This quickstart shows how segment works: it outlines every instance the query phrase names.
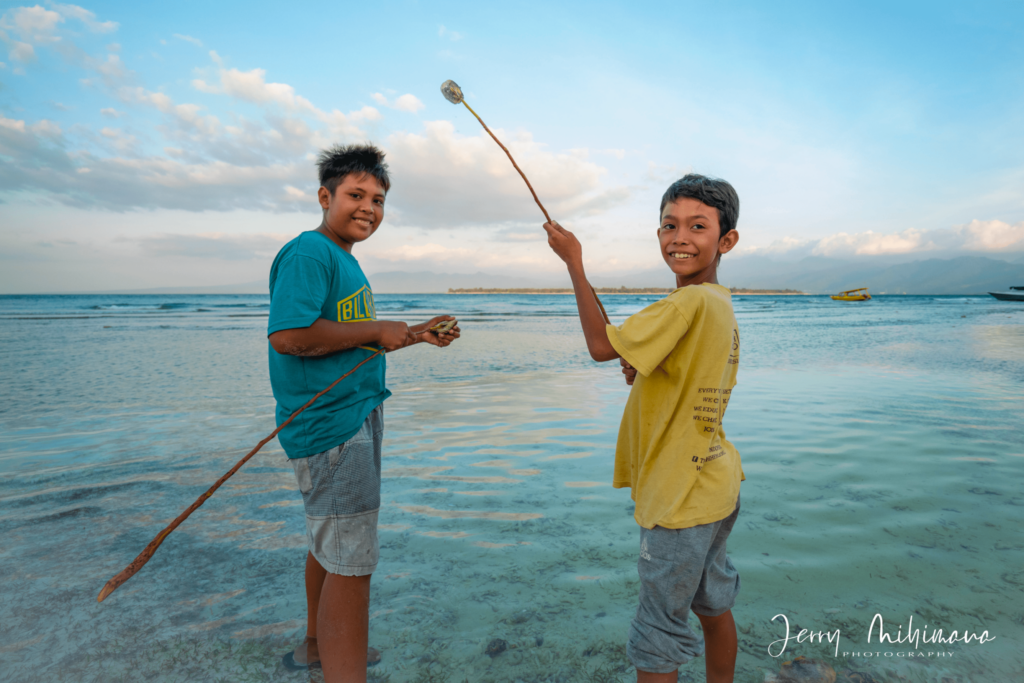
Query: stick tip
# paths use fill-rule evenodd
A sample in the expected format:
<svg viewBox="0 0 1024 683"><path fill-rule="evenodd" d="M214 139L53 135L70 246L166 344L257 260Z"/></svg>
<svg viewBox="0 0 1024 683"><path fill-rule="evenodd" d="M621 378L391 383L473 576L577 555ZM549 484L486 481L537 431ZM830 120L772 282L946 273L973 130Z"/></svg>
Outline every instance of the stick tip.
<svg viewBox="0 0 1024 683"><path fill-rule="evenodd" d="M450 102L457 105L463 101L463 93L460 87L454 81L449 79L441 85L441 91L444 97Z"/></svg>
<svg viewBox="0 0 1024 683"><path fill-rule="evenodd" d="M99 594L97 598L97 602L100 603L113 592L116 586L111 586L109 582L103 588Z"/></svg>

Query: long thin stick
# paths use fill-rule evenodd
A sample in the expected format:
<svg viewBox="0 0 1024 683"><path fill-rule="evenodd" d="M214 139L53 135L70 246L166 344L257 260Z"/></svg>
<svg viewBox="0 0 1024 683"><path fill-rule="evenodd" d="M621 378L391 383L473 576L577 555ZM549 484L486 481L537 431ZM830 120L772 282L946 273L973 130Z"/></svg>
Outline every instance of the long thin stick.
<svg viewBox="0 0 1024 683"><path fill-rule="evenodd" d="M485 130L507 155L512 164L519 173L530 191L535 201L543 213L548 222L552 222L550 216L541 202L525 174L520 168L509 151L488 127L464 99L460 100L479 122ZM611 324L609 317L601 301L592 285L591 286L592 292L605 320L607 324Z"/></svg>
<svg viewBox="0 0 1024 683"><path fill-rule="evenodd" d="M378 350L355 366L325 389L318 393L303 406L294 412L290 417L259 443L169 525L155 537L137 557L121 572L107 582L98 596L98 602L102 602L106 597L129 579L146 564L169 534L176 528L207 500L224 482L234 474L254 455L296 417L339 383L373 358L385 352L383 348Z"/></svg>

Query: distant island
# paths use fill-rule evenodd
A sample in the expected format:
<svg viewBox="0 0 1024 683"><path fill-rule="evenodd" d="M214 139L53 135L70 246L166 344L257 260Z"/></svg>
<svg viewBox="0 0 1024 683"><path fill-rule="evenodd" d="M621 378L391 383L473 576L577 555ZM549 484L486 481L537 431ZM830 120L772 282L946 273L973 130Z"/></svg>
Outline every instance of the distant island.
<svg viewBox="0 0 1024 683"><path fill-rule="evenodd" d="M448 288L448 294L573 294L573 290L568 288ZM650 287L644 288L631 288L623 287L617 288L604 287L595 289L598 294L616 295L637 294L667 294L675 290L673 288ZM805 295L806 292L790 289L761 289L729 288L731 293L742 295Z"/></svg>

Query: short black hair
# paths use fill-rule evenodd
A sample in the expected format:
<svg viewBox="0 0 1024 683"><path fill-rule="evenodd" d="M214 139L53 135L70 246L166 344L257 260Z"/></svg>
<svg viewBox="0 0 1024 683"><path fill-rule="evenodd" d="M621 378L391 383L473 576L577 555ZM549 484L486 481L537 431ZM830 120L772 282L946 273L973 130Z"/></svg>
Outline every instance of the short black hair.
<svg viewBox="0 0 1024 683"><path fill-rule="evenodd" d="M317 161L320 185L328 190L332 196L337 187L348 174L370 174L382 185L386 193L390 188L390 181L387 164L383 161L385 155L383 151L368 142L363 144L335 145L321 151Z"/></svg>
<svg viewBox="0 0 1024 683"><path fill-rule="evenodd" d="M738 194L731 184L724 180L693 173L689 173L669 186L662 198L659 217L668 203L683 198L695 199L718 210L720 229L720 237L735 229L738 220L740 204Z"/></svg>

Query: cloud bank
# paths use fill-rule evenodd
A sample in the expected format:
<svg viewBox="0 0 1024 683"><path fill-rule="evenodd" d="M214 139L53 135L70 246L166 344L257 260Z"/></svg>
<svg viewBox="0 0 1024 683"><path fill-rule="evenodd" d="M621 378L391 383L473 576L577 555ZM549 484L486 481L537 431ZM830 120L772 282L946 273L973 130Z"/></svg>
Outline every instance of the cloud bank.
<svg viewBox="0 0 1024 683"><path fill-rule="evenodd" d="M751 247L740 246L736 251L737 255L798 256L819 256L841 258L919 254L923 256L944 256L954 253L1024 252L1024 220L1013 225L1000 220L975 220L967 224L939 229L909 228L900 232L886 233L868 231L857 233L840 232L818 240L802 240L786 237L765 246Z"/></svg>
<svg viewBox="0 0 1024 683"><path fill-rule="evenodd" d="M303 207L315 212L316 173L313 163L317 151L333 143L368 140L368 129L385 120L379 108L366 104L348 112L320 107L289 84L272 79L266 69L231 67L214 49L207 52L210 62L196 69L188 90L171 93L145 86L110 44L103 55L90 55L75 42L79 37L63 28L73 20L95 33L113 33L119 26L75 5L53 5L51 9L24 7L7 11L0 20L0 30L12 60L24 65L36 60L36 50L57 49L69 65L86 71L81 82L111 100L99 110L106 122L94 128L84 124L63 128L53 121L0 115L0 192L35 192L61 204L117 211L165 209L228 211L239 208L288 213ZM377 142L385 149L395 180L389 203L389 219L397 224L427 228L499 225L539 217L520 179L497 146L482 131L477 137L459 137L447 121L428 121L416 132L399 131ZM601 187L605 169L588 159L586 149L564 154L550 151L523 130L512 135L500 132L523 167L544 191L544 201L563 218L599 213L628 197L626 189ZM426 107L415 94L367 93L378 106L414 116ZM173 38L201 47L199 39L178 32Z"/></svg>

